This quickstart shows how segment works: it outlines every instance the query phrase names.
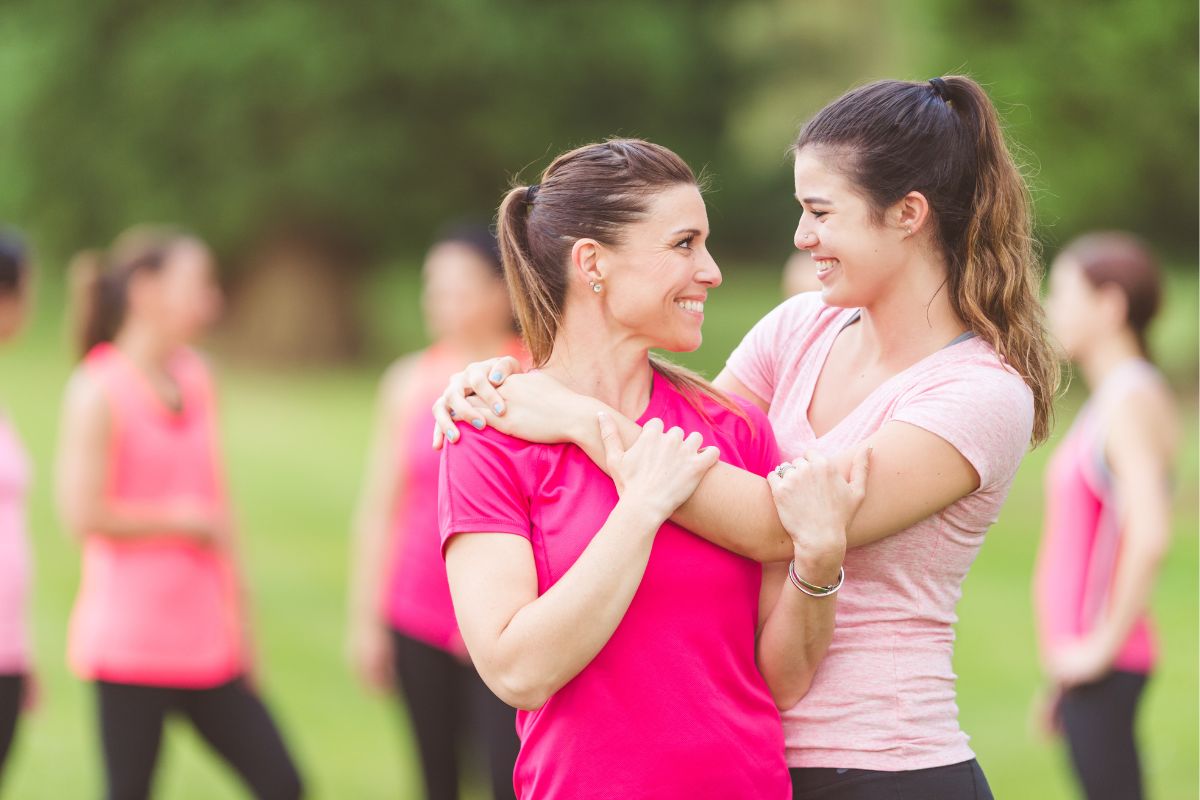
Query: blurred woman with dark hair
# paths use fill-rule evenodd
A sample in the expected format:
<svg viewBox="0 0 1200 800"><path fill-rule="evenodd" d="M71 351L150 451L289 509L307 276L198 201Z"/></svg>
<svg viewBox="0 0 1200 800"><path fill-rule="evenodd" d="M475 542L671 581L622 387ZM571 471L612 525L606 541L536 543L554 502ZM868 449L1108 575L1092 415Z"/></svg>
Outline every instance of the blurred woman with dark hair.
<svg viewBox="0 0 1200 800"><path fill-rule="evenodd" d="M27 494L31 478L31 465L15 429L5 414L0 414L0 782L3 778L5 762L15 735L19 712L32 704L35 690L32 669L30 637L27 626L27 605L32 575L32 566L26 527ZM19 237L10 231L0 232L0 342L6 343L16 336L26 320L31 290L31 265L27 249Z"/></svg>
<svg viewBox="0 0 1200 800"><path fill-rule="evenodd" d="M524 359L524 352L515 330L496 239L485 227L459 226L444 233L427 253L423 269L422 305L432 345L396 361L383 377L368 469L357 514L349 605L349 658L366 686L384 691L396 686L403 694L415 733L426 795L431 800L455 800L459 795L460 752L472 734L481 733L487 747L493 797L513 797L512 772L518 748L514 712L487 688L470 662L456 622L440 546L437 516L439 455L429 447L435 425L426 412L451 375L471 361L499 351Z"/></svg>
<svg viewBox="0 0 1200 800"><path fill-rule="evenodd" d="M1049 323L1066 359L1078 366L1091 394L1053 456L1047 473L1045 529L1035 577L1035 597L1043 663L1051 686L1048 720L1065 733L1075 772L1088 798L1142 798L1141 771L1134 735L1135 714L1144 686L1157 661L1157 646L1148 616L1150 599L1170 537L1170 481L1179 432L1173 402L1163 375L1150 363L1145 334L1160 305L1161 287L1157 263L1147 247L1130 234L1110 232L1084 235L1068 245L1054 262L1046 304Z"/></svg>
<svg viewBox="0 0 1200 800"><path fill-rule="evenodd" d="M58 506L66 525L84 546L81 583L70 625L69 660L78 676L95 683L109 799L149 796L166 714L185 714L210 746L240 775L257 798L297 798L301 793L301 780L275 724L254 688L252 650L235 532L225 488L217 428L215 390L206 362L190 347L214 321L220 302L211 252L198 238L173 229L140 227L123 234L107 253L81 253L71 265L81 362L68 384L59 439Z"/></svg>

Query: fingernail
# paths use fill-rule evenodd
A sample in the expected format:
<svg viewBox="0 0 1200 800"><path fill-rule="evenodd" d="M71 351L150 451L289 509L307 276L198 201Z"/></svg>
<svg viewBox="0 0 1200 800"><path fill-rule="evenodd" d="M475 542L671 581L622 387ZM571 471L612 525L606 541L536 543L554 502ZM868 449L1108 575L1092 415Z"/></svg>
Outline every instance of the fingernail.
<svg viewBox="0 0 1200 800"><path fill-rule="evenodd" d="M491 374L490 379L493 383L497 383L502 380L503 376L501 372L497 371Z"/></svg>
<svg viewBox="0 0 1200 800"><path fill-rule="evenodd" d="M456 442L459 436L458 430L452 428L447 431L447 435L448 439L452 442Z"/></svg>
<svg viewBox="0 0 1200 800"><path fill-rule="evenodd" d="M456 411L452 408L449 412L449 416L452 418L456 418Z"/></svg>
<svg viewBox="0 0 1200 800"><path fill-rule="evenodd" d="M474 419L471 424L478 430L482 430L485 426L485 422L480 419Z"/></svg>
<svg viewBox="0 0 1200 800"><path fill-rule="evenodd" d="M501 403L497 403L493 405L493 409L497 415L502 415L504 412L504 407Z"/></svg>

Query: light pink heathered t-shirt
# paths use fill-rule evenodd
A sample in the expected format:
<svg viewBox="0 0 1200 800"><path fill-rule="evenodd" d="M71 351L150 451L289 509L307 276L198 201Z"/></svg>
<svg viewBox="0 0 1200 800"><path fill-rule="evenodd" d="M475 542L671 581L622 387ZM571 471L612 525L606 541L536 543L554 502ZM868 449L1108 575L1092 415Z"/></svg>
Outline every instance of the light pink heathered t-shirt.
<svg viewBox="0 0 1200 800"><path fill-rule="evenodd" d="M679 798L780 800L791 796L779 716L754 658L761 566L714 545L669 522L657 532L641 584L610 640L587 666L536 711L516 713L521 746L513 779L518 797L530 800L589 798L675 800ZM530 540L541 595L572 566L606 521L618 498L613 482L574 444L534 445L487 428L481 433L464 429L459 443L443 449L439 509L443 542L457 535L491 532L516 535ZM753 425L713 403L705 403L711 419L706 421L666 379L656 375L643 421L654 418L703 435L705 445L719 446L722 460L762 475L778 463L778 451L763 413L745 403Z"/></svg>
<svg viewBox="0 0 1200 800"><path fill-rule="evenodd" d="M24 673L28 667L29 651L28 632L26 627L27 599L31 576L31 562L26 527L26 505L31 471L28 457L14 429L4 417L0 415L0 675Z"/></svg>
<svg viewBox="0 0 1200 800"><path fill-rule="evenodd" d="M952 659L955 613L963 581L990 525L995 521L1032 434L1032 393L1020 377L1004 366L992 347L975 337L944 348L884 382L835 427L818 439L808 424L807 412L818 375L838 333L857 311L826 306L817 292L790 298L760 321L732 354L727 365L732 374L770 407L769 416L785 458L797 457L810 448L830 455L850 450L891 421L907 423L929 431L950 443L974 466L982 481L979 489L939 513L881 541L848 551L845 561L846 580L839 594L833 641L804 700L782 715L790 767L852 768L891 771L921 769L958 763L974 757L958 724Z"/></svg>

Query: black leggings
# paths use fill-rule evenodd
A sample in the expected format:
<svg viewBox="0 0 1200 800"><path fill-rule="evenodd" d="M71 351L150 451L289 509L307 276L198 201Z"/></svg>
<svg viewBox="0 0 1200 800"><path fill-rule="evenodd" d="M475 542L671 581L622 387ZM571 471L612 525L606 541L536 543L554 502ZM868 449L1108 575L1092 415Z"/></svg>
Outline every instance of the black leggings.
<svg viewBox="0 0 1200 800"><path fill-rule="evenodd" d="M149 796L165 718L170 711L184 714L213 749L238 773L257 798L292 800L301 796L302 788L298 772L269 713L256 694L240 678L211 689L184 689L114 683L97 681L100 731L106 771L108 800L139 800Z"/></svg>
<svg viewBox="0 0 1200 800"><path fill-rule="evenodd" d="M396 678L407 705L416 737L428 800L457 800L459 791L459 751L475 735L486 747L492 794L497 800L514 798L513 769L520 744L515 731L515 711L500 700L489 690L472 666L435 647L393 631Z"/></svg>
<svg viewBox="0 0 1200 800"><path fill-rule="evenodd" d="M1058 707L1059 718L1068 744L1075 773L1088 800L1105 800L1109 798L1124 800L1140 800L1143 796L1140 763L1134 735L1134 721L1138 704L1147 680L1144 674L1115 671L1096 682L1065 691Z"/></svg>
<svg viewBox="0 0 1200 800"><path fill-rule="evenodd" d="M918 800L992 800L993 796L986 779L976 759L957 764L924 769L893 772L856 769L812 768L794 768L790 770L795 800Z"/></svg>
<svg viewBox="0 0 1200 800"><path fill-rule="evenodd" d="M14 738L23 694L24 680L23 675L0 675L0 787L2 785L5 761Z"/></svg>

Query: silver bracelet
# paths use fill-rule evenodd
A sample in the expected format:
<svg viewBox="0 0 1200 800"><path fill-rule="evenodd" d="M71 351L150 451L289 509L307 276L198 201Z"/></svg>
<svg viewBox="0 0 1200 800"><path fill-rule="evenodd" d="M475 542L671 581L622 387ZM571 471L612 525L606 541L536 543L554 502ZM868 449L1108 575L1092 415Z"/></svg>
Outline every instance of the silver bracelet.
<svg viewBox="0 0 1200 800"><path fill-rule="evenodd" d="M807 582L796 573L794 559L789 562L788 575L792 584L803 593L813 597L826 597L837 593L844 581L845 577L844 567L840 567L838 581L828 586L820 586Z"/></svg>

